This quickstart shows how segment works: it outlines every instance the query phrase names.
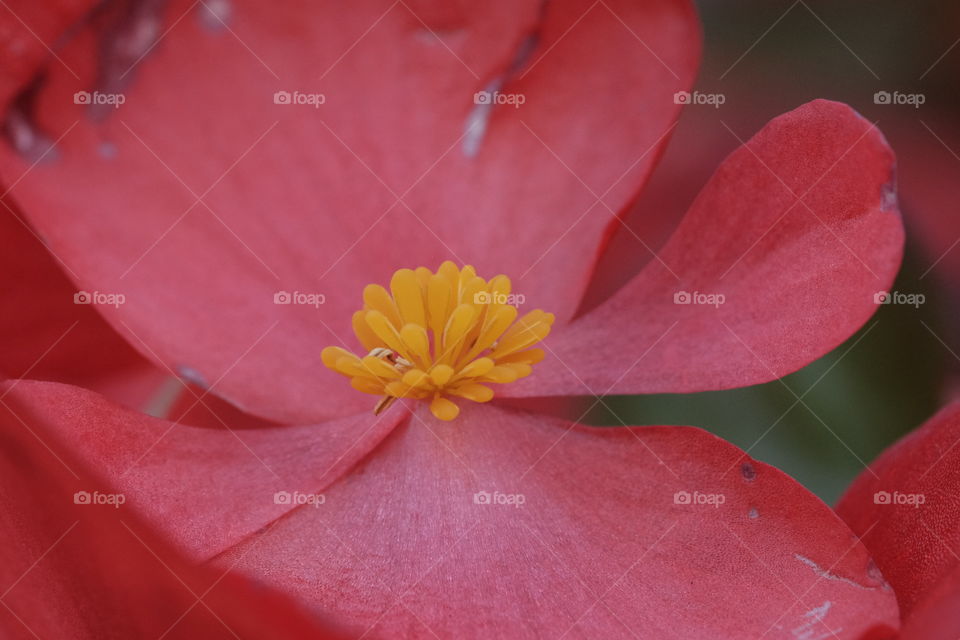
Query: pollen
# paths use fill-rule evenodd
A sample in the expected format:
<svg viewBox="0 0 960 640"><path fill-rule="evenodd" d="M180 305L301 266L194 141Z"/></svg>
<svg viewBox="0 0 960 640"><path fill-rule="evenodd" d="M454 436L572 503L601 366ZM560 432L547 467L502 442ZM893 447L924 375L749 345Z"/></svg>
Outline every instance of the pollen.
<svg viewBox="0 0 960 640"><path fill-rule="evenodd" d="M373 410L378 414L399 398L427 401L434 416L442 420L454 420L460 412L458 401L488 402L496 393L490 385L506 384L531 374L533 365L544 359L544 350L533 347L548 335L555 316L538 309L520 316L514 303L523 298L511 294L511 282L504 274L485 281L469 264L461 269L447 260L434 272L424 267L397 270L392 277L389 291L380 285L370 284L363 290L363 308L352 315L352 328L367 354L362 357L340 347L326 347L322 352L322 362L330 369L349 378L355 390L382 397Z"/></svg>

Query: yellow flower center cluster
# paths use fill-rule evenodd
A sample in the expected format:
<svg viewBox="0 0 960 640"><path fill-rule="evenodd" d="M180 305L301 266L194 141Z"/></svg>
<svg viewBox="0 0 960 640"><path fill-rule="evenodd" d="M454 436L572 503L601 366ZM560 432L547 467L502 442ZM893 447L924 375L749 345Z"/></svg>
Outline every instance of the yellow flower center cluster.
<svg viewBox="0 0 960 640"><path fill-rule="evenodd" d="M510 280L504 274L484 281L469 264L462 269L447 260L435 273L424 267L397 270L391 279L389 292L382 286L370 284L363 291L364 308L353 315L353 330L368 355L361 357L339 347L326 347L322 353L322 361L328 368L350 378L353 387L362 392L383 396L374 412L379 413L397 398L413 398L428 401L433 415L442 420L453 420L459 413L459 407L450 397L464 398L477 402L488 402L495 394L489 383L505 384L531 374L532 365L543 359L545 352L532 346L547 337L555 317L540 310L530 311L518 319L518 309L512 303Z"/></svg>

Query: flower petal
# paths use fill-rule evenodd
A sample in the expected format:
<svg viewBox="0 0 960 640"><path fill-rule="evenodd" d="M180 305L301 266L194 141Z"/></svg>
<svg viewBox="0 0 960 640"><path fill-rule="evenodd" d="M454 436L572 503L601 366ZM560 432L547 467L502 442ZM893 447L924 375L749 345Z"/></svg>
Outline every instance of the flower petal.
<svg viewBox="0 0 960 640"><path fill-rule="evenodd" d="M421 409L390 435L359 469L325 491L325 504L295 509L264 535L257 535L217 559L223 567L238 562L243 570L318 607L334 609L355 632L392 637L435 634L440 637L621 637L692 638L749 637L791 638L835 633L837 638L859 638L868 631L890 633L898 624L894 596L875 572L864 548L829 508L779 470L749 459L742 451L704 431L690 427L592 428L489 406L466 405L456 423L442 423Z"/></svg>
<svg viewBox="0 0 960 640"><path fill-rule="evenodd" d="M508 395L601 394L687 392L751 385L782 377L828 352L857 330L877 308L876 293L887 290L899 266L904 236L894 194L893 157L880 132L845 105L818 100L778 117L726 160L706 186L661 254L611 299L546 341L552 356L538 366L536 375L503 390Z"/></svg>
<svg viewBox="0 0 960 640"><path fill-rule="evenodd" d="M915 609L920 608L941 582L951 582L955 588L958 584L956 575L960 567L960 447L960 402L945 408L919 429L909 434L882 454L858 477L838 503L837 512L863 540L896 593L904 619L909 620ZM948 594L942 593L934 599L947 598Z"/></svg>
<svg viewBox="0 0 960 640"><path fill-rule="evenodd" d="M0 12L0 57L4 62L0 72L0 111L8 115L9 102L16 97L33 78L44 63L58 64L47 42L56 46L62 34L96 4L94 0L55 0L51 2L38 3L27 0L6 0ZM8 130L8 134L17 134Z"/></svg>
<svg viewBox="0 0 960 640"><path fill-rule="evenodd" d="M124 495L100 480L64 449L56 453L47 448L57 435L43 431L45 420L37 420L29 408L8 397L0 408L0 505L0 636L6 639L67 638L94 640L105 638L327 638L336 637L315 613L309 617L291 601L229 570L197 567L175 552L123 502Z"/></svg>
<svg viewBox="0 0 960 640"><path fill-rule="evenodd" d="M87 390L51 383L21 381L0 386L0 390L10 390L4 401L27 409L39 425L57 439L49 445L53 451L70 450L129 496L129 505L152 520L159 530L195 559L204 559L247 536L290 510L296 499L293 494L313 495L341 476L368 453L393 428L404 413L399 407L376 418L368 413L319 425L231 429L228 424L218 428L202 428L160 420L117 406Z"/></svg>
<svg viewBox="0 0 960 640"><path fill-rule="evenodd" d="M899 640L954 640L960 636L960 616L956 615L960 607L960 571L956 567L951 574L940 580L931 588L922 601L915 606L910 615L905 621Z"/></svg>
<svg viewBox="0 0 960 640"><path fill-rule="evenodd" d="M60 265L28 227L21 214L5 199L0 204L0 243L5 248L0 255L0 306L4 311L0 316L0 377L9 378L25 377L62 382L95 389L128 406L142 407L165 375L133 349L106 323L88 298L78 305L77 292Z"/></svg>
<svg viewBox="0 0 960 640"><path fill-rule="evenodd" d="M365 284L388 281L393 270L452 259L473 263L486 274L508 273L529 302L569 318L580 299L601 242L610 224L642 185L679 109L672 94L690 83L699 55L699 31L689 2L612 0L591 5L572 0L548 3L540 21L538 0L460 3L432 1L336 3L264 3L235 2L230 32L212 33L189 18L164 31L164 39L139 66L120 106L97 111L106 120L93 124L72 94L90 88L96 46L91 38L78 38L61 55L87 74L80 81L56 69L39 101L39 120L55 135L63 134L58 162L34 168L13 190L29 216L90 289L126 293L127 303L108 312L120 332L136 332L170 367L192 367L239 407L278 421L305 423L356 411L366 401L319 364L315 355L326 344L355 343L348 327ZM474 105L474 94L502 82L502 93L517 104ZM323 304L274 304L275 293L316 294ZM8 150L0 161L0 171L24 170ZM190 8L185 0L170 8L171 20ZM521 53L526 65L511 69Z"/></svg>

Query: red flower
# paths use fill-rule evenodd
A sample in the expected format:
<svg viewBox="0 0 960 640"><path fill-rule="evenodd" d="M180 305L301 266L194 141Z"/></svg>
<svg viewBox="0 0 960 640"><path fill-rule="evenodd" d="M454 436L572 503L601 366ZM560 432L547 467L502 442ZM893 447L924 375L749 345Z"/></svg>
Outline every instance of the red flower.
<svg viewBox="0 0 960 640"><path fill-rule="evenodd" d="M960 446L960 403L945 408L922 427L891 447L860 475L838 504L837 511L865 543L897 595L904 624L903 638L932 640L957 638L960 633L960 559Z"/></svg>
<svg viewBox="0 0 960 640"><path fill-rule="evenodd" d="M238 430L193 428L118 408L87 390L28 381L9 388L9 399L29 411L54 450L72 450L129 497L129 505L194 558L219 567L235 566L362 631L383 635L518 637L545 635L719 637L831 632L842 637L880 636L897 626L894 600L861 544L827 507L783 474L703 431L686 427L595 429L498 405L465 405L454 423L441 422L419 407L393 409L373 419L367 400L318 362L322 346L358 341L344 338L362 289L406 267L468 261L486 276L507 272L530 305L556 314L534 374L496 389L496 397L694 391L754 384L790 373L838 345L869 317L900 264L902 230L893 191L892 154L875 128L841 104L814 102L776 119L722 164L662 253L611 299L579 317L575 313L607 237L646 180L697 65L698 32L690 7L682 2L555 2L539 13L538 2L363 4L344 9L241 3L228 30L215 34L189 20L172 25L124 90L108 72L101 100L89 92L98 49L86 35L67 43L37 99L36 121L58 141L58 160L29 169L9 148L0 159L18 205L114 327L157 364L206 381L207 387L253 413L295 426ZM78 102L96 102L116 112L95 123Z"/></svg>

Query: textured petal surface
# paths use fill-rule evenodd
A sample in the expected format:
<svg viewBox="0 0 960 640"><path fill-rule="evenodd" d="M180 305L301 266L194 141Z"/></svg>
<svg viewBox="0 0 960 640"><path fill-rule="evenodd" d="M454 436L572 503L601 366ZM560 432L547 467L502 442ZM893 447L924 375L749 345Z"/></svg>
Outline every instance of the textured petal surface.
<svg viewBox="0 0 960 640"><path fill-rule="evenodd" d="M925 601L956 601L960 594L957 577L960 549L960 414L960 404L953 404L944 409L918 430L910 434L882 454L853 484L838 504L837 511L870 549L879 567L896 592L904 619L910 621L915 609L937 610L939 606Z"/></svg>
<svg viewBox="0 0 960 640"><path fill-rule="evenodd" d="M77 289L72 285L62 267L23 220L22 214L5 201L0 203L0 291L0 336L0 376L8 378L26 377L67 383L95 389L128 406L142 407L165 374L141 356L103 320L95 305L85 298L86 304L77 304Z"/></svg>
<svg viewBox="0 0 960 640"><path fill-rule="evenodd" d="M293 510L266 532L227 552L215 564L232 564L321 608L332 606L357 635L367 631L387 637L575 637L709 638L888 637L897 623L896 601L873 567L864 548L827 506L778 470L748 459L740 450L703 431L686 427L599 429L485 406L470 406L455 423L440 423L422 409L390 435L362 466L325 491L325 503Z"/></svg>
<svg viewBox="0 0 960 640"><path fill-rule="evenodd" d="M8 397L0 411L0 538L0 636L6 639L66 638L86 640L145 638L336 638L314 612L309 617L284 598L230 570L195 567L169 548L122 500L124 496L89 473L83 464L61 449L58 455L46 447L58 436L43 430L46 421L33 415L31 409Z"/></svg>
<svg viewBox="0 0 960 640"><path fill-rule="evenodd" d="M736 387L764 382L786 375L831 350L858 329L876 309L875 293L888 289L901 262L903 232L894 192L893 155L879 131L845 105L817 100L775 119L723 163L695 201L675 234L656 259L614 297L547 340L553 355L538 366L537 375L505 388L504 393L520 395L685 392Z"/></svg>
<svg viewBox="0 0 960 640"><path fill-rule="evenodd" d="M902 640L954 640L960 636L960 573L956 567L951 574L937 583L914 609L906 620L900 638Z"/></svg>
<svg viewBox="0 0 960 640"><path fill-rule="evenodd" d="M91 290L126 293L127 303L109 313L121 332L125 322L171 367L189 366L243 408L276 420L303 423L352 412L365 401L318 365L316 353L326 344L353 343L348 326L365 284L387 282L393 270L454 259L489 273L508 273L529 302L568 318L577 305L608 226L642 185L679 109L672 94L690 84L699 54L699 31L689 2L667 0L648 2L558 0L539 15L540 1L450 2L368 0L344 6L336 2L234 3L229 29L212 30L184 1L171 3L162 40L137 67L117 109L101 105L96 123L72 95L92 88L97 43L85 33L62 52L82 79L55 70L38 101L38 122L54 136L62 135L57 162L35 168L13 190L28 215ZM500 86L505 104L475 105L474 93ZM0 171L23 166L9 149L0 162ZM274 294L289 292L293 304L274 304Z"/></svg>
<svg viewBox="0 0 960 640"><path fill-rule="evenodd" d="M375 419L369 413L318 425L231 429L229 424L214 428L196 427L155 419L115 405L86 390L59 384L24 381L6 385L5 402L27 407L34 419L57 439L49 445L54 452L68 450L95 469L129 497L128 505L153 521L161 532L195 558L203 559L242 539L288 511L297 499L294 494L309 496L337 479L373 448L393 427L404 413L400 407Z"/></svg>

